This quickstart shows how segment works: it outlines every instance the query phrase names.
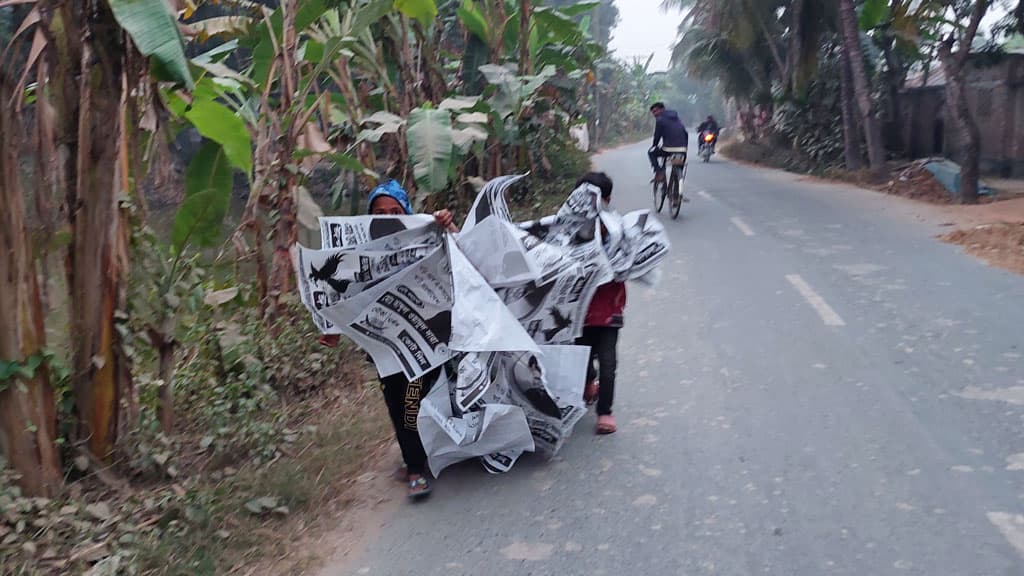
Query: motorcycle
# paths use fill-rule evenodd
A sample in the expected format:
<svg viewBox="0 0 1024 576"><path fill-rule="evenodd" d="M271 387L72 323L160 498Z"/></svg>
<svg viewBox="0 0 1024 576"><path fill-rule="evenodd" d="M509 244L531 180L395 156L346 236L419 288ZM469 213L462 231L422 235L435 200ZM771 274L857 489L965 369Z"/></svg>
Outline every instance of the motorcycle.
<svg viewBox="0 0 1024 576"><path fill-rule="evenodd" d="M714 147L717 139L717 135L711 132L701 134L699 150L699 155L705 163L709 162L711 157L714 153Z"/></svg>

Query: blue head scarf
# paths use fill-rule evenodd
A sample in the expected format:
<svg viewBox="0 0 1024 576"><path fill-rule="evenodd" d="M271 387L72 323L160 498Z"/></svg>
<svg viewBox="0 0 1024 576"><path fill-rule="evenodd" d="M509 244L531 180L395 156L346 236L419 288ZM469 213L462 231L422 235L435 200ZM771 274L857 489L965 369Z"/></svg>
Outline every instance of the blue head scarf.
<svg viewBox="0 0 1024 576"><path fill-rule="evenodd" d="M368 206L368 210L372 207L374 200L381 196L387 196L392 198L398 202L403 208L407 214L413 214L413 210L407 193L398 182L392 179L379 185L373 189L369 197Z"/></svg>

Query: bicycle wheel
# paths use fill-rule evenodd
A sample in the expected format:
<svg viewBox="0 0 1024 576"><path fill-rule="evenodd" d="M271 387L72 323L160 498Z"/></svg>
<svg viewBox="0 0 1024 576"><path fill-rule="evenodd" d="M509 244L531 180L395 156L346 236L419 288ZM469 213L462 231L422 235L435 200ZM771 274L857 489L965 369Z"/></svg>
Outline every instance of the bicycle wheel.
<svg viewBox="0 0 1024 576"><path fill-rule="evenodd" d="M678 217L682 203L682 197L680 189L679 169L674 167L672 173L669 184L671 200L670 205L672 219L676 219Z"/></svg>
<svg viewBox="0 0 1024 576"><path fill-rule="evenodd" d="M666 194L664 182L659 183L656 179L652 184L653 194L653 200L655 209L659 213L661 212L665 202Z"/></svg>

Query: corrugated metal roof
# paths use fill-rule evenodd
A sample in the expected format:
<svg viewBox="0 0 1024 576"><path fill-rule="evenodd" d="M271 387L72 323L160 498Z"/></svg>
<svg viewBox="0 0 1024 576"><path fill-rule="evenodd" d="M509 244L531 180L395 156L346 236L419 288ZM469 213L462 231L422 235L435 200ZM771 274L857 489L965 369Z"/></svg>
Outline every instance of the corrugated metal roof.
<svg viewBox="0 0 1024 576"><path fill-rule="evenodd" d="M945 85L946 81L945 73L940 63L936 61L931 64L927 84L923 84L924 76L923 70L916 70L910 72L904 85L905 89L913 89L925 87L940 87ZM1018 36L1013 38L1001 47L1006 54L1016 57L1024 55L1024 37Z"/></svg>
<svg viewBox="0 0 1024 576"><path fill-rule="evenodd" d="M924 83L924 71L922 70L911 72L908 77L905 83L905 88L939 87L945 85L945 73L940 64L936 62L931 65L927 80L927 84Z"/></svg>

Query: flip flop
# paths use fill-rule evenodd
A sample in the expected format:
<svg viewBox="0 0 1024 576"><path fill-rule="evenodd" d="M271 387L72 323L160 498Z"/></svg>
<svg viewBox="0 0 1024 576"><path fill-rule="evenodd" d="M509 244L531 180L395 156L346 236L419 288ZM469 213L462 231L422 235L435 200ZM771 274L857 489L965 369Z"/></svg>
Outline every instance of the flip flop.
<svg viewBox="0 0 1024 576"><path fill-rule="evenodd" d="M586 405L592 405L598 401L599 395L599 383L596 379L589 382L585 385L583 399Z"/></svg>
<svg viewBox="0 0 1024 576"><path fill-rule="evenodd" d="M610 414L605 415L599 415L596 428L596 433L600 435L605 435L615 433L617 428L614 416Z"/></svg>
<svg viewBox="0 0 1024 576"><path fill-rule="evenodd" d="M422 499L429 495L432 489L430 483L425 476L418 476L417 478L409 480L407 496L410 500L415 501Z"/></svg>

